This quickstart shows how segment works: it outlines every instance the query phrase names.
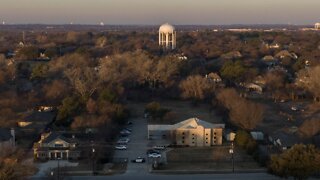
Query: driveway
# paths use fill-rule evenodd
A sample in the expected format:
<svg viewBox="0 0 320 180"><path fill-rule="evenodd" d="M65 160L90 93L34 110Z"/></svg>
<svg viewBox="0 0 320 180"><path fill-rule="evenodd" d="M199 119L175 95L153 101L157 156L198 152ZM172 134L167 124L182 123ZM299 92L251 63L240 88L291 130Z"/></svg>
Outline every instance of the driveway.
<svg viewBox="0 0 320 180"><path fill-rule="evenodd" d="M38 170L37 174L32 177L32 178L45 177L49 174L51 170L58 167L58 161L56 160L50 160L50 161L43 163L37 163L35 164L39 171ZM72 163L66 160L60 160L59 163L59 167L69 167L78 166L78 163Z"/></svg>

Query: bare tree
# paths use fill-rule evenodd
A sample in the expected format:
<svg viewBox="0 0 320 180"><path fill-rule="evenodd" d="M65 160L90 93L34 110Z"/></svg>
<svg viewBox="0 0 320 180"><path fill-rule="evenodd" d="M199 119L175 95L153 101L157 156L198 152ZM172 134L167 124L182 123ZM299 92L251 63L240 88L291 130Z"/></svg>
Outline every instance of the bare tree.
<svg viewBox="0 0 320 180"><path fill-rule="evenodd" d="M309 138L319 133L320 131L320 120L318 119L312 119L304 121L302 125L299 128L299 132L305 137Z"/></svg>
<svg viewBox="0 0 320 180"><path fill-rule="evenodd" d="M182 97L187 99L190 98L194 99L195 100L201 100L207 97L209 94L214 92L215 86L206 79L206 78L199 75L192 75L187 78L180 83L180 88L182 91Z"/></svg>
<svg viewBox="0 0 320 180"><path fill-rule="evenodd" d="M249 130L254 129L263 119L264 111L264 107L260 104L252 102L241 97L238 94L234 89L225 89L218 93L217 97L218 101L226 107L229 111L229 116L231 123L244 129Z"/></svg>
<svg viewBox="0 0 320 180"><path fill-rule="evenodd" d="M317 67L312 67L308 69L304 69L298 72L296 83L297 86L302 87L306 89L312 93L315 101L319 99L320 97L320 66L315 66Z"/></svg>
<svg viewBox="0 0 320 180"><path fill-rule="evenodd" d="M266 73L264 77L265 78L267 90L269 90L271 92L273 100L274 99L278 99L277 95L280 94L281 94L281 92L285 87L285 76L286 76L284 72L282 71L270 71Z"/></svg>
<svg viewBox="0 0 320 180"><path fill-rule="evenodd" d="M67 84L62 80L54 80L52 83L44 85L43 90L45 94L45 97L50 100L55 101L59 101L63 99L68 93L69 92L69 88Z"/></svg>
<svg viewBox="0 0 320 180"><path fill-rule="evenodd" d="M85 99L91 97L91 96L97 89L100 83L98 76L98 73L92 68L88 67L84 67L80 68L78 66L78 68L66 70L65 73L65 74L71 83L73 87L80 96Z"/></svg>

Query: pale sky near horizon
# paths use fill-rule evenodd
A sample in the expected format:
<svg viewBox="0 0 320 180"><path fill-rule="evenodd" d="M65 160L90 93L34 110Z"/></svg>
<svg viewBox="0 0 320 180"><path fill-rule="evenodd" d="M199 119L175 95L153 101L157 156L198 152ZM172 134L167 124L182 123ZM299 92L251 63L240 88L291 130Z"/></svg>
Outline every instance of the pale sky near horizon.
<svg viewBox="0 0 320 180"><path fill-rule="evenodd" d="M141 25L156 24L167 22L174 24L201 24L205 25L212 24L285 24L289 23L294 24L313 24L320 21L320 0L0 0L0 22L4 21L10 24L27 24L31 23L50 24L67 24L71 22L78 24L96 24L100 22L107 24L137 24Z"/></svg>

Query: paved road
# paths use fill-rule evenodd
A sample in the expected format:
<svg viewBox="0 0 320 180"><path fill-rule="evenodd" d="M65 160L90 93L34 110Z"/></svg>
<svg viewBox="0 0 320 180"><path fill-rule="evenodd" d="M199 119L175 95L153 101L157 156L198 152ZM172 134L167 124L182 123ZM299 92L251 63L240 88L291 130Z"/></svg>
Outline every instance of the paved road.
<svg viewBox="0 0 320 180"><path fill-rule="evenodd" d="M69 179L86 180L86 179L95 180L106 179L115 180L123 180L127 179L134 180L149 179L156 180L177 180L181 179L186 180L210 180L214 179L221 180L279 180L280 178L264 173L250 173L248 174L243 173L239 174L215 174L193 175L161 175L151 174L145 175L131 174L127 174L105 177L107 176L93 177L73 177Z"/></svg>

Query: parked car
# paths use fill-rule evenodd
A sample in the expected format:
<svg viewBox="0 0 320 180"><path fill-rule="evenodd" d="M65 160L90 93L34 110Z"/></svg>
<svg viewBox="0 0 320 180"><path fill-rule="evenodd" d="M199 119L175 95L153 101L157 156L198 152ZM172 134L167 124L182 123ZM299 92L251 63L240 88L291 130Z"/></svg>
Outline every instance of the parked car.
<svg viewBox="0 0 320 180"><path fill-rule="evenodd" d="M148 154L148 157L151 158L160 158L161 156L161 154L157 153L152 153Z"/></svg>
<svg viewBox="0 0 320 180"><path fill-rule="evenodd" d="M157 145L158 146L153 146L153 149L156 150L165 150L167 148L165 146Z"/></svg>
<svg viewBox="0 0 320 180"><path fill-rule="evenodd" d="M115 148L117 150L126 150L127 148L127 146L125 145L116 145Z"/></svg>
<svg viewBox="0 0 320 180"><path fill-rule="evenodd" d="M130 135L131 133L131 132L127 130L124 130L120 131L120 134L123 134L121 135L125 134Z"/></svg>
<svg viewBox="0 0 320 180"><path fill-rule="evenodd" d="M154 153L161 154L160 151L154 150L155 149L151 149L147 150L147 155Z"/></svg>
<svg viewBox="0 0 320 180"><path fill-rule="evenodd" d="M124 143L125 144L129 142L131 140L128 138L122 138L118 140L117 143L119 144L123 144Z"/></svg>
<svg viewBox="0 0 320 180"><path fill-rule="evenodd" d="M126 130L130 132L132 132L132 128L130 128L127 127L123 129Z"/></svg>
<svg viewBox="0 0 320 180"><path fill-rule="evenodd" d="M136 157L138 158L131 160L131 162L136 163L144 163L145 162L145 158L140 157Z"/></svg>
<svg viewBox="0 0 320 180"><path fill-rule="evenodd" d="M298 111L298 107L294 106L292 106L291 109L293 111Z"/></svg>

